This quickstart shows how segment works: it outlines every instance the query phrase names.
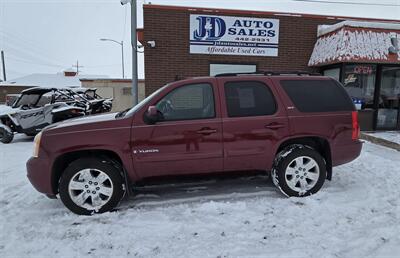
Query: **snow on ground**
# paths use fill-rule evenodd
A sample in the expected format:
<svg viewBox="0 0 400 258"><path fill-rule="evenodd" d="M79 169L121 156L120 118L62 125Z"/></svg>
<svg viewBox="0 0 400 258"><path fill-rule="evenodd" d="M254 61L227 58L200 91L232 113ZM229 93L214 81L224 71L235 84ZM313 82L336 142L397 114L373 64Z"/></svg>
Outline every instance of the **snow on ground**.
<svg viewBox="0 0 400 258"><path fill-rule="evenodd" d="M221 183L205 182L196 186L184 186L181 191L172 188L148 189L138 196L124 201L118 211L89 217L74 215L65 208L59 200L51 200L35 191L26 178L25 163L31 153L32 139L19 136L12 144L0 146L0 257L181 257L347 257L351 258L366 257L397 257L400 252L400 157L399 152L369 143L365 143L361 157L352 163L335 168L332 182L326 182L320 193L308 198L285 198L263 179L234 180Z"/></svg>
<svg viewBox="0 0 400 258"><path fill-rule="evenodd" d="M366 134L374 137L379 138L400 144L400 131L386 131L384 132L380 132L368 133L364 133Z"/></svg>

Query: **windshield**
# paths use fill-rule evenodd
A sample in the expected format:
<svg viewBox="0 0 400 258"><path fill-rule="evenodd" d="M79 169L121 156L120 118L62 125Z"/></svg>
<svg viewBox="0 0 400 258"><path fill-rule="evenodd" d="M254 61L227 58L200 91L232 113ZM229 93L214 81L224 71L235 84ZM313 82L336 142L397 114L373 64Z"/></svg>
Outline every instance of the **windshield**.
<svg viewBox="0 0 400 258"><path fill-rule="evenodd" d="M16 103L15 101L14 107L29 106L34 106L37 102L41 95L35 94L23 94L17 101Z"/></svg>
<svg viewBox="0 0 400 258"><path fill-rule="evenodd" d="M147 97L135 106L130 109L130 110L126 112L125 116L129 116L134 114L135 113L144 106L149 103L151 99L153 99L154 96L158 95L159 92L166 88L169 84L167 84L157 90Z"/></svg>

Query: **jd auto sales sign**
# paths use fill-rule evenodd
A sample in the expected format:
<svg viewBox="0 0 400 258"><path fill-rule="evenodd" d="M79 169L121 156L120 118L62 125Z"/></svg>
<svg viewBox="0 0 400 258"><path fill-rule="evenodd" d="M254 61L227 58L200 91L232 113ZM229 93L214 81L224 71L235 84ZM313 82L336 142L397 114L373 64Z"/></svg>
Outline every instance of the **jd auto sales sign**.
<svg viewBox="0 0 400 258"><path fill-rule="evenodd" d="M201 15L194 14L190 16L190 53L197 54L232 55L265 56L278 56L279 30L279 19L267 19L223 16Z"/></svg>

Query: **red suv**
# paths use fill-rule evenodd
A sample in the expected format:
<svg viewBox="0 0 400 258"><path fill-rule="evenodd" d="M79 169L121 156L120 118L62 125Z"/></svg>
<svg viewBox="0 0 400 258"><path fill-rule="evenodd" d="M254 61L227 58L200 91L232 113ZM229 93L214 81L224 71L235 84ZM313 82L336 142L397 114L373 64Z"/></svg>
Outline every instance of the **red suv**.
<svg viewBox="0 0 400 258"><path fill-rule="evenodd" d="M116 207L125 194L132 194L133 186L151 179L169 176L182 176L241 171L261 171L270 172L274 183L285 196L305 196L316 193L322 186L325 180L332 178L332 167L352 161L359 156L362 146L359 140L359 129L356 112L352 101L340 83L328 77L303 75L239 74L227 74L218 76L186 79L165 85L136 106L127 111L76 119L49 126L35 138L34 155L27 163L28 176L34 188L52 198L58 194L66 207L78 214L91 214L109 211Z"/></svg>

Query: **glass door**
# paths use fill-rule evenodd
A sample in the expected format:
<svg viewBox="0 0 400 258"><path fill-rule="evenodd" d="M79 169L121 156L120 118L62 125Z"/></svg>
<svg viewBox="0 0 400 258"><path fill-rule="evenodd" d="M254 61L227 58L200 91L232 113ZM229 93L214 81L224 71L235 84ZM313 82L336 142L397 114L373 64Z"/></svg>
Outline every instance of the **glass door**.
<svg viewBox="0 0 400 258"><path fill-rule="evenodd" d="M399 122L399 117L400 109L399 111L400 93L400 66L382 66L382 74L381 78L378 110L377 119L377 129L381 129L391 130L400 129Z"/></svg>

